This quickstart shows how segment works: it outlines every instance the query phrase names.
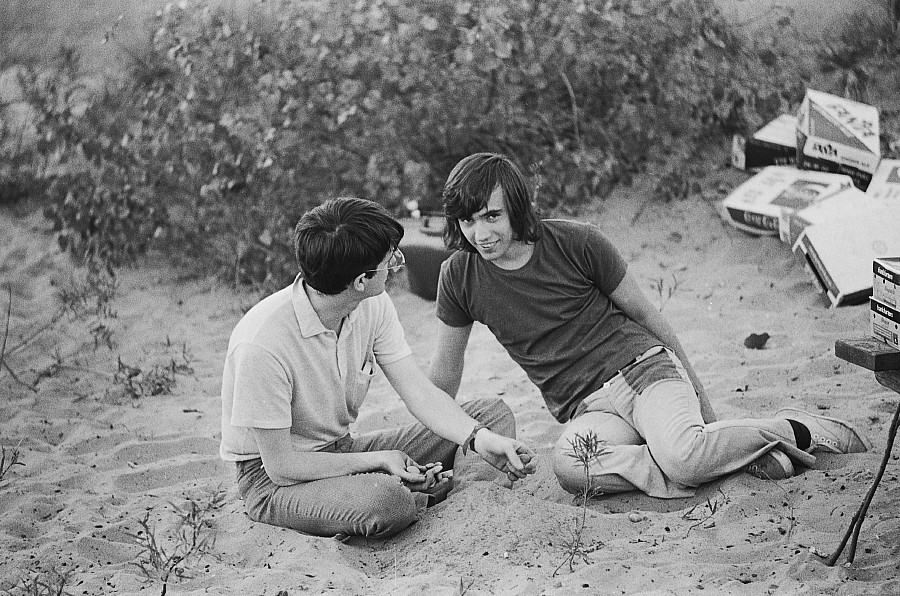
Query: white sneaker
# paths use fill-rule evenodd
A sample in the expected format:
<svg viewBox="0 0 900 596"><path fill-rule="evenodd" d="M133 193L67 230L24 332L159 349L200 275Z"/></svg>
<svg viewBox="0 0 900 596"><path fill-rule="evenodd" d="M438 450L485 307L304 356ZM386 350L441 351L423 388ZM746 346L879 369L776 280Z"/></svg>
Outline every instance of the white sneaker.
<svg viewBox="0 0 900 596"><path fill-rule="evenodd" d="M784 408L776 413L777 417L794 420L804 425L809 430L811 437L811 443L808 452L821 451L844 454L866 452L871 448L871 444L865 436L848 422L838 419L814 414L794 408Z"/></svg>
<svg viewBox="0 0 900 596"><path fill-rule="evenodd" d="M763 479L778 480L788 478L793 476L795 471L792 463L789 457L780 450L776 448L765 453L745 468L746 472L755 477Z"/></svg>

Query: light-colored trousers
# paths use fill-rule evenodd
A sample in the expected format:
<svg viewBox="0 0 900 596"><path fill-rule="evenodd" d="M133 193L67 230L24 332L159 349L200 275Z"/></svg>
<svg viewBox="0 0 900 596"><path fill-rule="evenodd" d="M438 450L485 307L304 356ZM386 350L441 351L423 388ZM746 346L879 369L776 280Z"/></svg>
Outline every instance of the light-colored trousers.
<svg viewBox="0 0 900 596"><path fill-rule="evenodd" d="M816 458L797 447L792 427L786 419L758 418L726 420L703 424L698 398L682 364L674 353L668 349L654 348L617 374L598 390L586 398L564 430L553 452L554 470L562 488L578 495L589 480L591 489L607 493L639 490L653 497L674 498L692 496L697 486L743 468L771 449L778 447L792 459L810 467ZM578 435L585 436L590 430L606 443L603 453L590 462L587 477L583 465L572 456L572 441Z"/></svg>
<svg viewBox="0 0 900 596"><path fill-rule="evenodd" d="M244 501L248 516L255 521L293 529L316 536L358 535L382 538L396 534L416 521L421 507L414 494L395 477L386 473L376 472L330 478L284 486L274 484L265 471L260 458L237 463L238 493ZM362 452L384 450L401 450L418 463L442 462L444 470L453 468L459 445L440 437L418 422L401 428L381 430L356 436L346 435L323 450L338 453ZM498 434L514 438L516 431L513 414L503 400L494 398L475 400L459 404L469 415Z"/></svg>

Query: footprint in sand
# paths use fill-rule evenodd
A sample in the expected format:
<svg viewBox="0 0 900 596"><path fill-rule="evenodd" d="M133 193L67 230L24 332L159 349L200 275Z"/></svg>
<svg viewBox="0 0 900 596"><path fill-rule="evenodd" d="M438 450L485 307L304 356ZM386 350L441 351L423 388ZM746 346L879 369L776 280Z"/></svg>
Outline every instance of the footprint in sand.
<svg viewBox="0 0 900 596"><path fill-rule="evenodd" d="M168 463L150 468L118 476L115 481L115 486L120 490L131 493L143 492L190 482L192 486L200 485L204 479L223 478L223 468L221 460L217 457L172 464Z"/></svg>

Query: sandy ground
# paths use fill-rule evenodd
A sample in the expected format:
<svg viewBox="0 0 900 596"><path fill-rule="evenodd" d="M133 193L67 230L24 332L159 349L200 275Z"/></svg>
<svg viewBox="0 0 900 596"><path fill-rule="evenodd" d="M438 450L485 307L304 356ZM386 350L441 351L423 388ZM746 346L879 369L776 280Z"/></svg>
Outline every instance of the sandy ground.
<svg viewBox="0 0 900 596"><path fill-rule="evenodd" d="M5 359L22 381L38 384L33 391L0 373L0 443L9 450L20 441L24 466L14 466L0 485L0 588L18 594L23 583L68 572L65 588L69 594L160 594L163 585L145 579L135 564L142 554L133 537L145 512L166 549L172 507L225 490L225 504L208 512L204 532L216 538L210 553L169 583L169 593L282 595L303 593L378 594L893 594L900 594L900 467L895 454L870 509L854 564L827 568L819 554L833 551L872 481L884 451L887 427L899 397L878 385L871 373L834 357L834 340L866 335L867 311L863 305L828 309L800 262L775 238L755 238L724 225L708 198L648 207L632 226L644 188L639 185L619 192L582 218L599 223L622 249L632 269L676 327L722 418L765 415L787 405L849 419L864 429L876 447L867 455L821 455L815 468L778 483L739 473L702 487L692 499L660 500L634 494L601 497L589 503L583 541L595 548L587 560L554 574L581 509L555 482L546 457L540 457L538 473L508 490L472 477L462 462L455 491L405 532L387 541L322 539L249 521L235 495L232 471L218 460L220 371L232 325L260 296L232 290L210 279L185 279L153 259L122 273L112 316L102 321L111 331L112 349L88 330L98 321L64 318ZM57 250L52 234L39 214L26 215L0 209L0 282L13 290L9 349L42 327L59 305L58 294L79 272ZM515 412L521 438L545 456L561 431L534 388L485 328L473 331L461 396L502 396ZM425 366L435 348L434 304L408 292L401 274L390 289L418 361ZM179 365L172 394L131 398L114 379L118 361L150 371L154 366ZM398 424L410 417L383 378L375 383L357 425L360 430ZM707 198L743 180L743 175L723 168L704 183ZM763 351L744 348L743 339L752 332L772 335Z"/></svg>

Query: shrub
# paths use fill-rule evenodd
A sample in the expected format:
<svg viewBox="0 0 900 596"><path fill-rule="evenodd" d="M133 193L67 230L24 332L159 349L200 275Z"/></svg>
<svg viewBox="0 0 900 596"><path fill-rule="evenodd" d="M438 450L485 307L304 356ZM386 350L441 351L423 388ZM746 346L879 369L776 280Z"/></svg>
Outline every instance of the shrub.
<svg viewBox="0 0 900 596"><path fill-rule="evenodd" d="M289 228L301 213L330 195L359 195L379 201L397 213L413 198L427 211L436 211L442 182L457 160L475 151L504 151L525 167L536 181L538 203L547 211L572 211L629 177L647 161L708 138L711 133L758 126L801 98L802 83L785 86L776 59L730 29L709 0L572 0L552 4L535 0L484 3L398 0L366 2L261 3L242 15L189 1L160 11L148 49L132 55L131 73L86 102L73 74L31 80L33 105L39 113L43 155L56 155L70 172L56 180L48 213L61 229L63 247L119 264L129 261L157 241L183 262L217 270L237 282L282 283L294 275Z"/></svg>

